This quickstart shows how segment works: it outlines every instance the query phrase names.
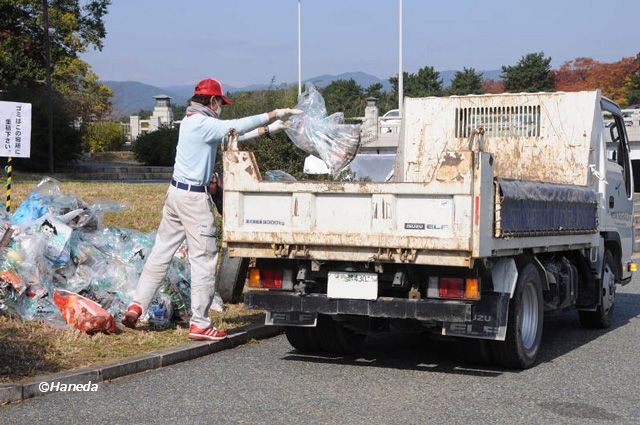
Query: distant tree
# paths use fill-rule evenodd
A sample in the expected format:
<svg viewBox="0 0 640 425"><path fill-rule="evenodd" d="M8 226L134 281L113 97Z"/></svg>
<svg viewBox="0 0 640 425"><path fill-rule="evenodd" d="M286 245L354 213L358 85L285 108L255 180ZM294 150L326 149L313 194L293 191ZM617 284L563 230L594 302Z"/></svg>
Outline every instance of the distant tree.
<svg viewBox="0 0 640 425"><path fill-rule="evenodd" d="M627 105L632 103L633 84L632 80L639 67L637 58L627 57L612 63L604 63L588 58L581 57L564 63L559 69L553 71L556 89L562 91L575 91L601 89L601 93L621 105Z"/></svg>
<svg viewBox="0 0 640 425"><path fill-rule="evenodd" d="M52 2L49 8L52 79L54 89L67 97L67 107L70 113L81 117L85 120L106 114L110 108L109 98L112 94L109 88L99 83L97 76L91 70L90 66L79 58L79 54L84 52L90 47L102 49L102 40L106 34L103 18L106 13L110 0L57 0ZM46 75L42 2L38 0L27 0L15 1L1 0L0 8L0 89L6 90L12 87L32 88L41 84Z"/></svg>
<svg viewBox="0 0 640 425"><path fill-rule="evenodd" d="M411 74L407 82L406 91L406 95L411 97L439 96L443 94L443 82L440 77L440 74L433 67L427 66L418 70L416 74Z"/></svg>
<svg viewBox="0 0 640 425"><path fill-rule="evenodd" d="M364 95L365 99L369 97L375 97L377 100L376 104L378 108L381 116L385 112L391 109L397 108L397 97L394 101L392 93L384 91L382 83L374 83L368 87L365 91Z"/></svg>
<svg viewBox="0 0 640 425"><path fill-rule="evenodd" d="M513 66L503 66L501 76L504 82L504 87L507 92L530 92L551 91L555 88L550 65L551 61L551 57L545 57L543 52L531 53L524 56Z"/></svg>
<svg viewBox="0 0 640 425"><path fill-rule="evenodd" d="M363 89L357 83L353 78L348 80L335 80L324 88L319 89L324 98L327 111L329 115L336 112L343 112L346 117L358 117L364 115L365 97Z"/></svg>
<svg viewBox="0 0 640 425"><path fill-rule="evenodd" d="M234 104L223 108L222 115L222 119L234 119L266 112L278 108L295 106L297 99L297 87L289 87L285 88L276 88L268 90L251 91L226 94Z"/></svg>
<svg viewBox="0 0 640 425"><path fill-rule="evenodd" d="M257 162L262 172L269 170L282 170L298 178L303 177L303 164L307 154L295 146L288 138L284 132L273 135L274 140L264 137L243 143L242 148L253 152ZM234 105L223 108L222 119L234 119L266 112L279 108L292 107L296 106L297 86L288 87L249 92L232 93L228 95ZM222 169L222 155L218 154L215 167L218 171Z"/></svg>
<svg viewBox="0 0 640 425"><path fill-rule="evenodd" d="M172 105L174 120L181 120L185 117L187 105Z"/></svg>
<svg viewBox="0 0 640 425"><path fill-rule="evenodd" d="M369 86L365 91L365 96L368 97L373 97L380 98L384 95L382 83L374 83Z"/></svg>
<svg viewBox="0 0 640 425"><path fill-rule="evenodd" d="M448 94L453 95L481 94L484 92L482 84L482 74L476 72L474 68L465 68L461 71L456 71L454 77L448 90Z"/></svg>
<svg viewBox="0 0 640 425"><path fill-rule="evenodd" d="M441 96L444 92L443 87L443 83L438 72L432 67L426 66L421 68L414 74L403 73L404 92L404 96L411 97ZM390 78L389 80L393 88L395 101L397 102L398 90L398 79L397 75Z"/></svg>
<svg viewBox="0 0 640 425"><path fill-rule="evenodd" d="M394 75L389 78L389 81L392 87L392 92L396 98L396 103L397 101L397 96L399 88L398 83L398 75ZM403 71L403 85L405 89L405 91L408 83L409 76L409 73L405 71L404 73Z"/></svg>
<svg viewBox="0 0 640 425"><path fill-rule="evenodd" d="M584 57L580 57L562 64L559 69L552 71L556 89L560 91L573 91L590 90L596 88L595 83L593 79L594 69L601 64L591 58Z"/></svg>
<svg viewBox="0 0 640 425"><path fill-rule="evenodd" d="M636 69L628 80L625 87L627 91L627 105L636 105L640 104L640 53L638 53L635 59L635 63Z"/></svg>
<svg viewBox="0 0 640 425"><path fill-rule="evenodd" d="M174 165L179 128L160 127L158 130L141 135L137 138L132 148L136 160L147 165L156 166L170 166Z"/></svg>
<svg viewBox="0 0 640 425"><path fill-rule="evenodd" d="M484 93L491 94L497 94L504 93L504 83L501 81L491 79L487 79L482 82L482 89Z"/></svg>
<svg viewBox="0 0 640 425"><path fill-rule="evenodd" d="M139 111L133 114L134 115L136 115L140 117L140 119L144 119L145 120L150 118L152 114L152 111L141 109Z"/></svg>
<svg viewBox="0 0 640 425"><path fill-rule="evenodd" d="M13 160L15 167L22 170L39 171L44 171L48 169L48 131L47 96L45 88L41 86L27 88L13 88L0 92L0 100L30 103L32 104L31 157L22 159L18 158ZM67 100L58 93L54 91L53 102L53 112L55 119L53 123L54 149L54 162L59 165L71 162L78 158L82 151L81 132L73 125L76 117L70 114L66 104Z"/></svg>
<svg viewBox="0 0 640 425"><path fill-rule="evenodd" d="M122 125L118 122L110 121L103 121L89 124L83 136L83 142L85 149L92 153L100 152L113 151L121 149L125 142L125 138Z"/></svg>
<svg viewBox="0 0 640 425"><path fill-rule="evenodd" d="M110 110L111 90L99 82L97 76L86 62L82 61L79 56L89 48L102 49L102 41L106 34L103 19L111 0L49 0L50 45L53 94L53 114L54 164L63 164L75 160L82 150L80 133L73 124L77 118L86 123L106 115ZM43 9L41 0L0 0L0 96L2 100L32 102L32 135L31 158L16 160L15 165L19 168L33 170L45 170L48 166L48 96L44 86L46 67L44 40Z"/></svg>

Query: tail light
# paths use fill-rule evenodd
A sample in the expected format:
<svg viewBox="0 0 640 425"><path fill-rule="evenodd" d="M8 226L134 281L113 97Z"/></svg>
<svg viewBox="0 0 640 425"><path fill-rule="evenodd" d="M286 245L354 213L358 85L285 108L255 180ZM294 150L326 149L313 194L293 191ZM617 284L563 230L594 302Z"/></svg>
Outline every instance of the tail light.
<svg viewBox="0 0 640 425"><path fill-rule="evenodd" d="M475 278L447 277L431 277L429 280L427 295L430 298L459 299L474 300L480 298L480 293L479 280Z"/></svg>
<svg viewBox="0 0 640 425"><path fill-rule="evenodd" d="M478 279L474 278L466 278L465 281L465 290L464 299L480 299L479 284Z"/></svg>
<svg viewBox="0 0 640 425"><path fill-rule="evenodd" d="M248 286L254 288L281 289L286 289L290 290L293 289L292 270L284 269L286 270L270 270L266 269L250 268L248 278Z"/></svg>
<svg viewBox="0 0 640 425"><path fill-rule="evenodd" d="M260 274L261 288L277 289L282 289L283 274L281 270L261 270Z"/></svg>
<svg viewBox="0 0 640 425"><path fill-rule="evenodd" d="M260 288L260 269L250 268L249 271L248 286L254 288Z"/></svg>
<svg viewBox="0 0 640 425"><path fill-rule="evenodd" d="M465 285L464 279L460 278L442 277L439 280L439 296L442 298L457 298L459 299L464 298L465 289Z"/></svg>

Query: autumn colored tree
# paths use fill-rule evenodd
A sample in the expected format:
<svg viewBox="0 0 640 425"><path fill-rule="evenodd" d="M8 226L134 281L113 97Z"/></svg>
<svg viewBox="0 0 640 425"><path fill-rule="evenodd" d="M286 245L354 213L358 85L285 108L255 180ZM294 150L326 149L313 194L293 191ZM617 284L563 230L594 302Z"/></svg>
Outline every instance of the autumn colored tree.
<svg viewBox="0 0 640 425"><path fill-rule="evenodd" d="M502 81L491 79L487 79L482 82L482 89L484 93L491 94L497 94L504 93L505 89L504 88L504 84Z"/></svg>
<svg viewBox="0 0 640 425"><path fill-rule="evenodd" d="M629 96L633 97L634 89L633 77L639 71L639 58L629 57L623 58L619 61L612 63L602 63L591 58L581 57L564 63L559 69L553 71L556 89L562 91L576 91L600 89L603 94L619 104L625 106L631 103L635 103ZM640 87L637 82L635 87ZM636 77L639 81L640 77Z"/></svg>
<svg viewBox="0 0 640 425"><path fill-rule="evenodd" d="M628 80L626 86L625 84L627 105L640 105L640 53L637 53L635 60L636 64L636 69Z"/></svg>

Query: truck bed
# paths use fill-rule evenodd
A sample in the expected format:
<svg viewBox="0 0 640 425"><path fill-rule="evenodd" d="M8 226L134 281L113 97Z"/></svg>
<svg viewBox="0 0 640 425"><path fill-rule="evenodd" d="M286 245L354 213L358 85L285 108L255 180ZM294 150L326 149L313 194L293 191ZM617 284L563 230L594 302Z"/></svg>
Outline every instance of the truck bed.
<svg viewBox="0 0 640 425"><path fill-rule="evenodd" d="M563 226L521 233L514 246L513 227L503 227L504 234L497 234L496 217L512 217L513 208L526 208L530 201L517 201L498 190L499 196L495 196L496 181L493 176L490 153L454 152L444 154L430 183L320 182L314 181L282 182L263 181L252 153L240 151L225 151L224 242L232 256L267 258L303 258L319 260L394 262L471 267L474 259L525 248L544 250L564 249L568 245L588 245L595 228L588 226L578 230ZM574 192L583 194L584 205L595 213L590 195L584 195L585 190L576 187ZM565 197L559 196L557 208L568 208ZM564 193L573 193L570 185L562 185ZM513 219L502 224L513 224Z"/></svg>

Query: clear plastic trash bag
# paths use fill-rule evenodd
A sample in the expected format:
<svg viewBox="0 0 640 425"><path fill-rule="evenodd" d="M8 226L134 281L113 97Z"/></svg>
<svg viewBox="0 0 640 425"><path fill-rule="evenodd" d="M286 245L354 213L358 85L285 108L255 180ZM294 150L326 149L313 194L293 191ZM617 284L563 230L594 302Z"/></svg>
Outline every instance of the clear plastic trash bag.
<svg viewBox="0 0 640 425"><path fill-rule="evenodd" d="M299 96L296 108L305 112L300 115L294 115L289 120L290 126L285 132L295 145L306 152L322 159L328 166L332 174L339 174L353 159L358 151L360 144L360 125L344 124L344 113L335 113L328 117L323 97L313 85L307 85L307 90Z"/></svg>
<svg viewBox="0 0 640 425"><path fill-rule="evenodd" d="M296 181L296 178L289 174L281 170L269 170L264 173L263 180L268 181Z"/></svg>

